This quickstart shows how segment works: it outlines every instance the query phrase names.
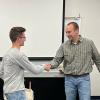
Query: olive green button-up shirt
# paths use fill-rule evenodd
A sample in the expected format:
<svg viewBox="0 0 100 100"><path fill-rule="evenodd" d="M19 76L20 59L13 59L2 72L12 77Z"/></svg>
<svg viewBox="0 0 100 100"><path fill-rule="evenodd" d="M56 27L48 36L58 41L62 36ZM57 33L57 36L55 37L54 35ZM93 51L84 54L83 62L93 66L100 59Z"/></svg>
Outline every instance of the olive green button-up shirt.
<svg viewBox="0 0 100 100"><path fill-rule="evenodd" d="M92 67L93 64L95 63L100 73L100 55L92 40L87 39L82 37L80 37L80 41L79 39L78 43L75 44L73 43L69 40L62 44L58 50L57 49L56 55L52 61L51 63L52 67L53 68L54 68L58 67L61 62L63 61L64 73L65 74L77 75L81 75L86 73L90 73L91 72L93 68Z"/></svg>

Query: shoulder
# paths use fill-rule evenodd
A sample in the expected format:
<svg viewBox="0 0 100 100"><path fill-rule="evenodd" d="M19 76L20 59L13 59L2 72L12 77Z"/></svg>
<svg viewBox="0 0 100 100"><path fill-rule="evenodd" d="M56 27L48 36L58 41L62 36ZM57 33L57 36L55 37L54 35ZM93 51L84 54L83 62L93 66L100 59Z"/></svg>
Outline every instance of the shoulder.
<svg viewBox="0 0 100 100"><path fill-rule="evenodd" d="M83 38L82 36L82 41L89 43L90 43L94 42L92 40L88 38Z"/></svg>
<svg viewBox="0 0 100 100"><path fill-rule="evenodd" d="M4 57L15 58L15 59L19 59L23 56L25 56L25 54L21 52L19 52L21 51L15 48L10 48L7 52Z"/></svg>
<svg viewBox="0 0 100 100"><path fill-rule="evenodd" d="M89 47L94 47L95 46L95 42L94 44L93 40L87 38L83 38L83 44L88 46Z"/></svg>

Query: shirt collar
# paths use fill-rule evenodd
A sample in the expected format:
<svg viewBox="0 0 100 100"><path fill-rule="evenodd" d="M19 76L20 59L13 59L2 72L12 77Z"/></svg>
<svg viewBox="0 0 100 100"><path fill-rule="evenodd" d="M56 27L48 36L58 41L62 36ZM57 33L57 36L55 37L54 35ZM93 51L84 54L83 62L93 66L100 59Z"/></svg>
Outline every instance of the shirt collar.
<svg viewBox="0 0 100 100"><path fill-rule="evenodd" d="M83 39L81 35L78 36L80 37L77 43L72 42L74 41L69 40L70 42L70 44L74 44L74 45L78 44L83 41Z"/></svg>

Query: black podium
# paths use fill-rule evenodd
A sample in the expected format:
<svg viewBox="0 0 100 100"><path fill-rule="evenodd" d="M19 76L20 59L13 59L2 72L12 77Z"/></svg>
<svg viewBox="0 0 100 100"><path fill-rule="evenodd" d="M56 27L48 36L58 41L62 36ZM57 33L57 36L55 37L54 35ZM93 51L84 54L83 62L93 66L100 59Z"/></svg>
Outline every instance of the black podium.
<svg viewBox="0 0 100 100"><path fill-rule="evenodd" d="M2 79L0 79L0 100L4 100L3 97L3 85L4 83Z"/></svg>
<svg viewBox="0 0 100 100"><path fill-rule="evenodd" d="M55 77L51 78L45 77L44 79L43 77L41 78L38 77L38 78L33 77L35 78L25 78L25 85L28 89L29 83L29 81L31 81L33 92L34 90L35 99L33 100L67 100L65 98L64 83L64 79L62 78L53 78Z"/></svg>

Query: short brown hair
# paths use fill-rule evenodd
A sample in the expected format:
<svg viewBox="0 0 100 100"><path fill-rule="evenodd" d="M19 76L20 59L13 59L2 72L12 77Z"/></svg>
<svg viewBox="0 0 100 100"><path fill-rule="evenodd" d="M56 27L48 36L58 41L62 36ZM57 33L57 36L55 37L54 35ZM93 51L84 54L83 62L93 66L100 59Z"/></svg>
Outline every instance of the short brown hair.
<svg viewBox="0 0 100 100"><path fill-rule="evenodd" d="M79 30L79 25L75 22L70 22L66 25L68 25L72 24L73 25L75 30Z"/></svg>
<svg viewBox="0 0 100 100"><path fill-rule="evenodd" d="M13 42L15 42L18 36L22 35L23 34L21 33L26 31L26 29L22 27L12 27L9 34L10 40Z"/></svg>

